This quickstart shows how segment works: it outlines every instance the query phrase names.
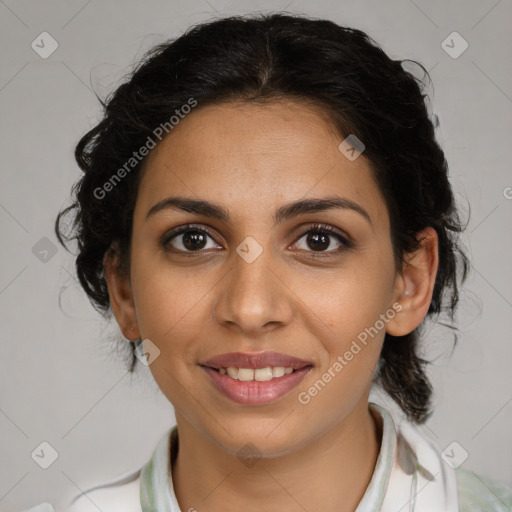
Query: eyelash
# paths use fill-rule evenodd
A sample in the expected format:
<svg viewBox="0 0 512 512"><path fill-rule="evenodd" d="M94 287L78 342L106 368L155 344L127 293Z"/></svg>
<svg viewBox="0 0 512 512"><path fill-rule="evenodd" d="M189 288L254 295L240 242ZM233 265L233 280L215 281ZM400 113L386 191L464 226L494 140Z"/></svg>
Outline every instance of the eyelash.
<svg viewBox="0 0 512 512"><path fill-rule="evenodd" d="M299 234L294 243L295 244L306 235L310 233L324 234L335 237L343 246L335 250L323 251L306 251L314 257L321 257L327 255L337 254L345 250L353 247L353 243L347 238L343 236L332 227L326 224L317 223L310 226L304 231ZM171 241L176 237L188 231L196 231L208 234L215 241L215 236L208 228L203 225L191 224L186 224L164 235L161 243L166 251L171 252L189 255L200 255L205 250L191 251L184 251L180 249L167 249Z"/></svg>

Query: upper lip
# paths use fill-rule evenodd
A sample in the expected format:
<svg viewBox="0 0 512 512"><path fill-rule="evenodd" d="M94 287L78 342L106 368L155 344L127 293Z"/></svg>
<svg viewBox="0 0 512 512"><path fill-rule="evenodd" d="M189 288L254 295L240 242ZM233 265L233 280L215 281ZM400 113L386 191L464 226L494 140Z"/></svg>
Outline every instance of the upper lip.
<svg viewBox="0 0 512 512"><path fill-rule="evenodd" d="M294 369L299 369L313 364L311 362L288 355L274 352L246 353L240 352L232 352L218 355L198 364L216 369L223 368L233 367L244 368L250 368L254 369L268 367L290 367Z"/></svg>

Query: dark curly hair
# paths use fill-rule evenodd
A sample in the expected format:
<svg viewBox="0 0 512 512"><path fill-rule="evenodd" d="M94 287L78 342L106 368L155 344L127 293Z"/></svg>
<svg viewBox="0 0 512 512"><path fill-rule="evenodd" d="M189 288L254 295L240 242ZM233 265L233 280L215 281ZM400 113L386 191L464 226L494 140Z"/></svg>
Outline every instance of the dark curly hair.
<svg viewBox="0 0 512 512"><path fill-rule="evenodd" d="M82 137L76 146L75 157L84 174L72 189L74 203L60 212L54 225L58 240L67 249L65 241L77 240L76 270L80 282L95 309L106 317L111 317L108 289L104 278L103 259L112 244L118 244L121 272L129 276L132 218L144 159L137 161L105 195L106 184L133 156L133 152L145 145L158 126L170 126L169 119L193 98L201 106L228 101L263 102L289 98L310 104L326 115L343 137L353 134L365 144L364 155L370 163L388 208L397 271L402 269L405 254L418 248L417 234L425 227L434 227L439 238L439 267L427 318L446 312L452 321L459 298L458 283L464 281L469 269L469 263L457 240L463 230L448 177L448 167L443 151L434 137L439 120L431 121L426 104L426 83L405 69L408 63L419 67L430 81L427 69L411 59L393 60L363 31L338 25L331 21L277 13L256 16L235 16L194 25L181 36L154 47L144 55L127 80L104 101L100 100L104 113L101 122ZM418 356L419 330L423 324L408 335L397 337L386 334L375 379L399 405L411 422L422 423L429 417L432 388L424 369L429 362ZM70 237L60 230L61 218L76 209ZM134 370L136 359L132 342L130 373Z"/></svg>

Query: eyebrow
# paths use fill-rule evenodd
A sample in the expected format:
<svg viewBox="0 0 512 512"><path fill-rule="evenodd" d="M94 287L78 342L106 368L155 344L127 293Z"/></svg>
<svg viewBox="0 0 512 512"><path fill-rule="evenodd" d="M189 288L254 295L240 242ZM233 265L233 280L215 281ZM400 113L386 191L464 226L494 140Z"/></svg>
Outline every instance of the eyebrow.
<svg viewBox="0 0 512 512"><path fill-rule="evenodd" d="M302 199L282 206L274 213L273 218L275 224L281 223L294 217L304 214L327 211L333 209L340 209L351 210L363 216L373 227L371 219L366 210L356 203L348 199L335 196L336 197ZM204 200L180 197L169 197L160 201L151 207L146 215L146 221L158 212L167 209L172 209L209 217L217 219L221 221L228 222L230 218L229 211L220 205Z"/></svg>

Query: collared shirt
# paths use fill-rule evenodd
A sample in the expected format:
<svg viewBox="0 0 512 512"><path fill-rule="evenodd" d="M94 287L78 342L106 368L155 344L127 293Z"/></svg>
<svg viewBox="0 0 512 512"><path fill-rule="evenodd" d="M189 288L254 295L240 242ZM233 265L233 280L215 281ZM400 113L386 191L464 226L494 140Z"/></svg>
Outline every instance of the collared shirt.
<svg viewBox="0 0 512 512"><path fill-rule="evenodd" d="M397 426L389 412L381 406L370 402L369 407L372 414L382 419L382 440L380 450L370 482L355 512L510 512L512 508L512 488L460 467L461 456L456 445L443 453L437 444L420 432L418 428L405 421ZM76 498L63 512L91 512L99 509L105 512L182 512L176 499L172 480L171 461L177 454L178 431L175 425L162 437L148 462L142 468L121 480L95 487ZM42 504L25 512L57 512L50 504Z"/></svg>

